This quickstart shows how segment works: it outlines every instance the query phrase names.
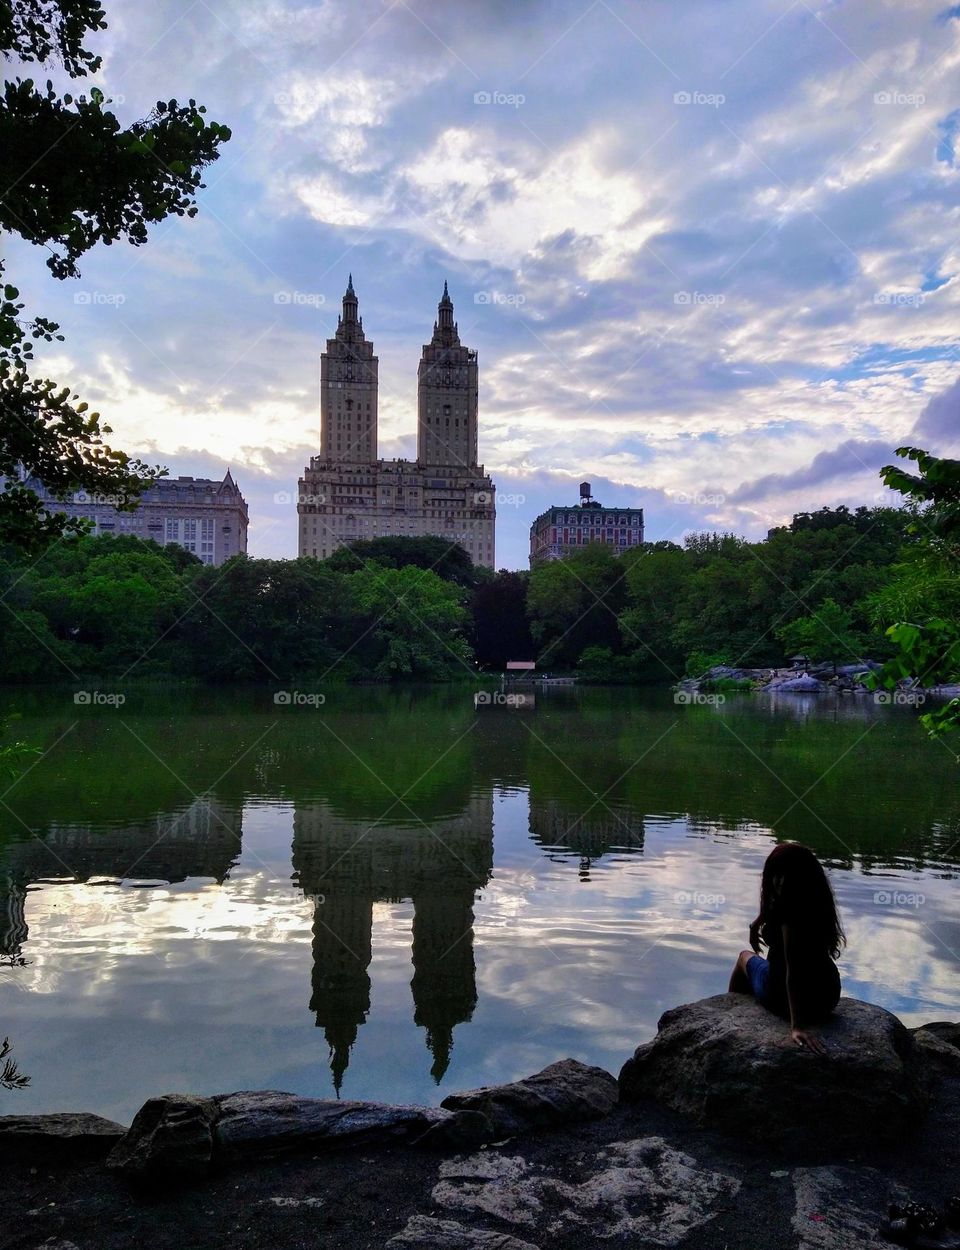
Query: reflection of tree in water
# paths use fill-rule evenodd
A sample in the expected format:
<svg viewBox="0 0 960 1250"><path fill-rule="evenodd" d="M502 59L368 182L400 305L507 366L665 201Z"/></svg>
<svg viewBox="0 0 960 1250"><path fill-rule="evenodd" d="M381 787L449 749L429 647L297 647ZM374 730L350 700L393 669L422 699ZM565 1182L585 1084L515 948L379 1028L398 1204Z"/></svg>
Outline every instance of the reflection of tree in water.
<svg viewBox="0 0 960 1250"><path fill-rule="evenodd" d="M31 1078L20 1071L16 1062L11 1056L12 1049L9 1039L5 1037L0 1045L0 1087L9 1090L15 1090L25 1088L31 1084Z"/></svg>
<svg viewBox="0 0 960 1250"><path fill-rule="evenodd" d="M561 799L542 799L530 793L530 833L532 840L544 849L550 857L565 861L578 856L581 877L586 880L593 861L611 853L640 854L644 846L644 825L637 815L610 807L592 797L576 807Z"/></svg>
<svg viewBox="0 0 960 1250"><path fill-rule="evenodd" d="M25 901L29 886L81 883L94 879L181 882L193 877L212 878L222 884L241 851L242 807L202 796L180 812L157 814L152 820L103 828L84 824L52 824L43 834L26 841L12 842L0 854L0 954L16 960L29 937L25 916Z"/></svg>
<svg viewBox="0 0 960 1250"><path fill-rule="evenodd" d="M425 1028L434 1078L439 1084L449 1063L455 1025L471 1020L477 999L473 941L474 893L488 882L492 869L492 794L488 791L470 798L461 814L425 822L365 824L336 814L325 802L297 803L294 819L293 861L295 877L306 894L315 898L311 1009L328 1042L334 1086L339 1093L352 1047L370 1009L369 965L372 957L373 902L412 899L414 909L412 958L414 973L411 983L415 1023Z"/></svg>

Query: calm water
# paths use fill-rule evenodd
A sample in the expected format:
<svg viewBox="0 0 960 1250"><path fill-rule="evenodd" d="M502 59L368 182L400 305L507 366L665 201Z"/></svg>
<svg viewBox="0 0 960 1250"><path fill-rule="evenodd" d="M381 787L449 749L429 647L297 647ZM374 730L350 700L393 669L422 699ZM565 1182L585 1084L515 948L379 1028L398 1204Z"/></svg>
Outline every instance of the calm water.
<svg viewBox="0 0 960 1250"><path fill-rule="evenodd" d="M453 1089L525 1075L566 1054L616 1069L667 1007L723 989L755 908L760 867L775 835L804 839L828 862L851 942L841 964L846 992L873 999L913 1023L958 1016L960 770L950 750L926 740L910 711L828 698L736 696L720 708L674 706L670 692L556 691L539 695L536 710L474 706L470 690L328 690L325 707L274 707L270 691L129 693L124 707L74 707L71 694L14 695L24 714L21 731L49 751L0 805L0 1037L8 1033L30 1089L0 1095L0 1112L86 1109L127 1120L147 1096L160 1092L280 1088L305 1094L435 1102Z"/></svg>

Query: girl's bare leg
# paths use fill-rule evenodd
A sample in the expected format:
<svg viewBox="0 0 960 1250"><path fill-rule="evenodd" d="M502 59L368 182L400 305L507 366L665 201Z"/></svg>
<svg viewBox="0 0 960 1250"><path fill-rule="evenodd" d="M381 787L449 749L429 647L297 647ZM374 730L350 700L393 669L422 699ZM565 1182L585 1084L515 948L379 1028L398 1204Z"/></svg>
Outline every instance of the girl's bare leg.
<svg viewBox="0 0 960 1250"><path fill-rule="evenodd" d="M749 980L746 973L746 963L756 953L752 950L742 950L739 955L730 979L728 992L750 993L751 989Z"/></svg>

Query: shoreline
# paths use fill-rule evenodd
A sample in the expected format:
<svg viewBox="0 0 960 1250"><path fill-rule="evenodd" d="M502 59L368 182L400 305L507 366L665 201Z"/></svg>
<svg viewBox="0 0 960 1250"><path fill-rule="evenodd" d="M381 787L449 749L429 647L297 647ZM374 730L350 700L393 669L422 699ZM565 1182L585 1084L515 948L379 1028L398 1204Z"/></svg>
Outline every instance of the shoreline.
<svg viewBox="0 0 960 1250"><path fill-rule="evenodd" d="M867 1250L893 1195L943 1204L953 1191L960 1160L960 1024L941 1024L909 1031L891 1014L854 1000L825 1029L836 1061L828 1068L812 1066L824 1061L780 1046L780 1023L740 995L719 995L665 1013L656 1039L640 1047L619 1077L566 1059L521 1082L448 1096L446 1110L302 1099L265 1092L145 1103L120 1149L116 1134L70 1156L12 1151L0 1116L0 1151L12 1183L0 1200L0 1246L117 1249L148 1239L152 1246L290 1250L303 1246L402 1249L421 1245L456 1250L580 1250L609 1245L681 1245L688 1250L831 1250ZM732 1055L728 1070L714 1068L710 1086L721 1092L739 1058L736 1045L749 1047L755 1073L766 1063L823 1080L849 1080L849 1133L845 1141L828 1132L816 1106L805 1138L776 1143L670 1105L668 1064L694 1094L693 1069L715 1049L717 1024L727 1027L721 1046ZM923 1110L905 1129L857 1114L858 1099L886 1096L895 1116L901 1087L890 1084L891 1061L924 1072ZM626 1076L637 1059L655 1060L657 1089L628 1093ZM196 1151L211 1122L219 1144L215 1158ZM676 1052L677 1025L696 1032ZM808 1099L791 1104L790 1115L803 1117ZM866 1063L872 1089L857 1089Z"/></svg>

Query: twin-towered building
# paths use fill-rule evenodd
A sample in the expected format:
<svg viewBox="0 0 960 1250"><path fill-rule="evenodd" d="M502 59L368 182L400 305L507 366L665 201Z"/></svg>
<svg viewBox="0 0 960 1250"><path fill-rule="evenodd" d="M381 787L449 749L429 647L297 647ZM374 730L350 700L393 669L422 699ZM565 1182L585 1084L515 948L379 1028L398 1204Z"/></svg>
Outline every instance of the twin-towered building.
<svg viewBox="0 0 960 1250"><path fill-rule="evenodd" d="M378 358L365 334L351 275L344 296L337 329L321 357L320 454L312 458L299 484L299 555L323 559L345 544L383 536L438 536L463 546L476 564L495 568L495 486L478 461L478 368L476 351L462 345L446 282L430 342L423 347L418 373L417 460L378 459Z"/></svg>

